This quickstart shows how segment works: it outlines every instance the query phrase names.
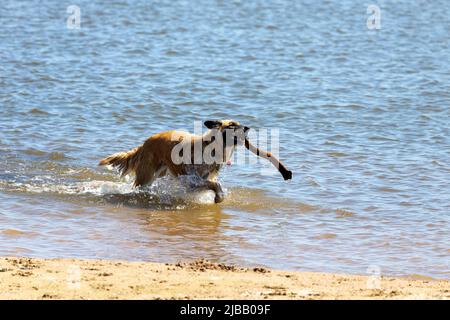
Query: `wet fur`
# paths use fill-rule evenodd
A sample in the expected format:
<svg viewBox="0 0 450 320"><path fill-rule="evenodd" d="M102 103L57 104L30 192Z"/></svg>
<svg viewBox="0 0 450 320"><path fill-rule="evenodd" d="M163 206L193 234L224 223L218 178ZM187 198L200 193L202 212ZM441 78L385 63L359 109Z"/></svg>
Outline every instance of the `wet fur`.
<svg viewBox="0 0 450 320"><path fill-rule="evenodd" d="M171 155L174 147L179 143L189 143L193 160L194 148L194 143L202 143L203 149L212 142L207 136L212 134L210 129L203 136L193 135L187 132L179 131L169 131L156 134L148 138L143 145L137 147L127 152L122 152L114 154L100 161L99 165L104 166L109 165L119 170L122 177L131 173L135 174L134 186L137 187L147 185L151 185L155 179L167 175L177 176L194 174L202 178L206 187L214 191L216 195L215 202L219 202L223 201L224 194L220 185L217 181L217 177L222 164L218 163L210 164L177 164L173 163ZM219 130L223 130L230 124L239 124L231 120L222 120L220 121L212 121L215 123L206 124ZM233 145L231 150L224 150L224 162L230 159L235 147ZM172 141L174 135L179 136L178 140Z"/></svg>

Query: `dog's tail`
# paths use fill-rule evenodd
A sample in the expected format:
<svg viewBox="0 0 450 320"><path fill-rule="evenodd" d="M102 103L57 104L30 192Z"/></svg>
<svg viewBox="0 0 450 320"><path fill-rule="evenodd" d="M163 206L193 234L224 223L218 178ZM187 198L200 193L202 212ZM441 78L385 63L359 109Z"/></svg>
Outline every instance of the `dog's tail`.
<svg viewBox="0 0 450 320"><path fill-rule="evenodd" d="M109 165L119 170L120 175L123 177L132 172L136 170L139 165L142 152L143 149L141 145L127 152L122 152L116 153L105 158L99 162L99 166L104 166Z"/></svg>

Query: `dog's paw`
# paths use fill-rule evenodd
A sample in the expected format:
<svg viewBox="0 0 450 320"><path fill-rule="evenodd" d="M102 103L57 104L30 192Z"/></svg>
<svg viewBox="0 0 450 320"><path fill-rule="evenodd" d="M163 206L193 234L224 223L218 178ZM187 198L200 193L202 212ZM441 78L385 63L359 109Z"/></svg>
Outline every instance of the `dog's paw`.
<svg viewBox="0 0 450 320"><path fill-rule="evenodd" d="M216 193L214 201L216 202L214 203L219 203L223 202L223 201L225 197L224 193L220 192L221 193Z"/></svg>

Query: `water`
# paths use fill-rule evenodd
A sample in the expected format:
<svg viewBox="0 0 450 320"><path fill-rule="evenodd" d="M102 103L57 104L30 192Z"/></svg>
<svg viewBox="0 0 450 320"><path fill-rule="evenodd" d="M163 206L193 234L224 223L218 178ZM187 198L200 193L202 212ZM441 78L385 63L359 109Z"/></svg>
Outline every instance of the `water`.
<svg viewBox="0 0 450 320"><path fill-rule="evenodd" d="M360 1L158 1L76 1L81 10L81 30L68 30L66 25L68 1L3 1L0 10L0 255L51 257L107 258L169 262L203 257L214 261L295 270L360 273L377 266L387 275L419 274L449 279L450 165L450 66L449 61L450 5L449 1L377 1L381 9L381 30L367 29L367 3ZM98 160L114 152L130 149L152 134L166 129L193 129L193 121L231 117L255 129L280 129L280 156L294 173L294 180L286 182L278 175L261 174L267 163L226 167L220 177L228 193L226 202L215 206L209 193L182 194L176 181L161 181L148 192L134 192L129 181L120 179L115 173L97 167Z"/></svg>

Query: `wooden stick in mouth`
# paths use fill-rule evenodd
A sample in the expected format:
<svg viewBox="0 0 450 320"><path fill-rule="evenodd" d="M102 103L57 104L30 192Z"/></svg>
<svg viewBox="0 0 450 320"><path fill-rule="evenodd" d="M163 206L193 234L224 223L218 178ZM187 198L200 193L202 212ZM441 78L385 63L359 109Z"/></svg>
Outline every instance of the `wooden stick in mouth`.
<svg viewBox="0 0 450 320"><path fill-rule="evenodd" d="M286 180L292 179L292 172L285 167L282 162L279 161L276 157L272 155L272 153L262 150L255 146L246 138L245 141L245 147L250 151L260 157L267 159L276 167L283 177L285 181Z"/></svg>

